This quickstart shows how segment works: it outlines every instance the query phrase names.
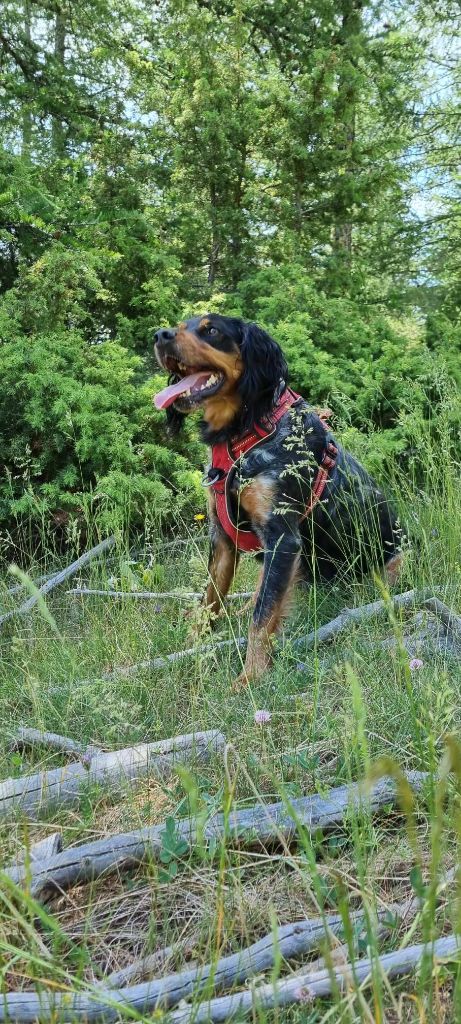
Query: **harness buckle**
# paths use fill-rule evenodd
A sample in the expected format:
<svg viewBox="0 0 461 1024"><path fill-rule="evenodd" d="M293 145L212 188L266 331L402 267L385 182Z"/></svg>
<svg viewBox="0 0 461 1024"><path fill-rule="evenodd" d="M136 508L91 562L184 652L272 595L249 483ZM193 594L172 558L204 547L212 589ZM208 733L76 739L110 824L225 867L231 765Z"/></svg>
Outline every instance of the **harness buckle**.
<svg viewBox="0 0 461 1024"><path fill-rule="evenodd" d="M213 487L227 475L224 470L220 468L211 466L208 471L208 472L203 475L201 483L205 487Z"/></svg>

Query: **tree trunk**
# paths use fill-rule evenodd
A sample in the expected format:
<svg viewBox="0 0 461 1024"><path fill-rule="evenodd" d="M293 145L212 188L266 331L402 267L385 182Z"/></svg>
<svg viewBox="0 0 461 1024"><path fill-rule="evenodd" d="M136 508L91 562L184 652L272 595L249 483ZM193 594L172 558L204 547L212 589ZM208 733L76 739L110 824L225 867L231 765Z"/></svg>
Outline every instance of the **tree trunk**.
<svg viewBox="0 0 461 1024"><path fill-rule="evenodd" d="M208 283L211 287L214 284L218 267L220 252L220 244L218 218L219 214L216 188L213 181L210 186L211 225L211 244L208 267Z"/></svg>
<svg viewBox="0 0 461 1024"><path fill-rule="evenodd" d="M32 139L32 115L28 104L26 100L23 110L22 117L22 148L21 146L22 156L26 159L30 158ZM28 44L31 44L31 11L30 0L24 0L24 4L23 8L24 14L24 34Z"/></svg>
<svg viewBox="0 0 461 1024"><path fill-rule="evenodd" d="M353 161L353 150L356 134L356 115L358 92L354 52L356 39L362 32L362 0L341 0L341 24L338 41L340 66L338 76L338 92L335 115L337 135L337 168L338 172L335 220L333 231L333 247L343 266L343 274L349 275L352 251L353 231L352 214L349 190L350 177L354 174Z"/></svg>
<svg viewBox="0 0 461 1024"><path fill-rule="evenodd" d="M56 14L55 23L54 52L55 59L64 71L65 59L65 42L66 32L65 17L62 10L58 10ZM52 141L54 156L61 160L65 155L65 137L63 124L59 117L54 115L52 125Z"/></svg>

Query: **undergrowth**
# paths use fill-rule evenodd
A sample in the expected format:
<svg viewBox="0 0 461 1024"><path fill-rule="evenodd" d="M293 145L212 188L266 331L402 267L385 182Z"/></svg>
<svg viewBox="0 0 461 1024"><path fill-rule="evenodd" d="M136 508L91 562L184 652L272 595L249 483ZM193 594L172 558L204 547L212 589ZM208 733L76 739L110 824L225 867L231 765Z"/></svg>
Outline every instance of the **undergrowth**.
<svg viewBox="0 0 461 1024"><path fill-rule="evenodd" d="M11 750L11 738L19 724L54 731L110 749L214 727L223 731L229 744L225 770L221 756L193 771L180 771L165 782L149 779L117 798L89 787L77 809L57 808L32 824L20 816L0 823L2 863L13 861L20 848L59 828L67 846L103 835L167 821L164 860L55 894L40 913L28 894L5 885L0 895L0 963L4 989L92 989L109 973L154 950L173 947L159 965L158 976L192 963L207 963L250 943L282 923L342 908L349 957L372 955L460 930L458 883L436 898L437 879L458 862L461 839L459 747L455 743L461 726L460 663L453 658L421 652L422 666L411 672L405 638L409 627L406 616L386 616L353 626L333 644L304 651L297 640L347 607L381 597L378 581L299 589L270 673L257 685L234 694L230 684L242 666L236 644L159 669L117 675L114 671L190 645L186 600L124 600L67 594L63 586L48 597L46 618L38 611L5 625L1 634L0 709L3 727L0 745L0 774L3 779L65 763L64 756L39 747L22 754ZM175 822L191 812L207 814L254 801L289 800L378 773L402 769L430 772L426 797L416 805L387 808L381 816L348 815L343 825L299 839L287 849L239 849L230 840L216 849L187 852L174 839ZM433 456L423 487L397 476L393 484L412 543L398 591L426 586L454 608L461 608L459 484L445 462ZM447 1021L460 1019L459 966L450 962L434 970L426 963L416 976L387 984L377 968L370 988L274 1013L255 1010L255 1018L306 1022L381 1021ZM68 583L126 590L203 590L206 578L206 527L199 515L183 525L173 542L150 536L141 553L127 550L119 539L117 551ZM410 925L397 921L380 940L374 911L413 894L421 896L421 911ZM215 628L214 638L231 640L247 632L249 619L238 602L229 604ZM250 590L256 581L258 567L250 557L242 563L235 589ZM368 911L364 929L347 928L349 912L363 905ZM22 597L7 591L17 581L5 574L1 600L5 611ZM30 560L29 574L33 579L50 568L50 559ZM309 963L277 964L283 976ZM271 713L265 726L254 722L257 709Z"/></svg>

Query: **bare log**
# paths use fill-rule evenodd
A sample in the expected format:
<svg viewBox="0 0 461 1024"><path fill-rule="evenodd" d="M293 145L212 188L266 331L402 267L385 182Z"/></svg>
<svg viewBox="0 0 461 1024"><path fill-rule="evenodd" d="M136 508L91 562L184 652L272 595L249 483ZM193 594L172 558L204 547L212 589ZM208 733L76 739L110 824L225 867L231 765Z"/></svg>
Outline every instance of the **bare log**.
<svg viewBox="0 0 461 1024"><path fill-rule="evenodd" d="M257 1008L269 1008L297 1003L312 1002L315 998L326 997L336 990L344 992L371 980L372 967L379 963L381 972L391 978L409 973L424 957L440 959L458 957L461 951L461 937L451 934L428 944L419 944L374 958L364 958L336 967L333 972L328 969L314 973L310 971L255 988L172 1011L167 1018L171 1024L186 1024L190 1021L226 1021L238 1014L247 1013ZM102 1020L106 1022L117 1020L123 1010L129 1009L144 1016L159 1006L158 983L154 981L103 993L97 986L94 992L72 993L46 990L38 994L31 992L16 992L4 994L0 1003L0 1021L14 1021L18 1024L32 1024L37 1020L55 1019L64 1013L66 1019L90 1022Z"/></svg>
<svg viewBox="0 0 461 1024"><path fill-rule="evenodd" d="M259 804L232 812L227 819L221 814L214 814L203 827L199 828L195 820L187 818L176 823L176 835L191 848L198 840L205 843L213 839L221 840L225 837L231 841L248 846L289 842L295 839L303 829L310 833L319 828L329 828L340 822L350 812L371 813L389 804L395 805L397 797L395 783L391 778L385 777L376 782L368 792L360 782L331 789L325 798L317 794L270 804ZM66 889L75 884L91 880L105 874L132 867L146 860L158 858L161 850L165 823L126 833L106 837L65 851L40 865L32 865L27 876L21 869L8 869L7 876L16 883L23 884L26 880L32 895L39 896L50 888ZM423 791L428 773L412 771L406 773L407 781L416 793Z"/></svg>
<svg viewBox="0 0 461 1024"><path fill-rule="evenodd" d="M115 545L115 536L107 538L91 549L83 554L74 562L54 575L40 586L38 594L34 594L30 598L17 608L11 610L0 617L0 625L15 616L27 614L36 604L40 596L44 596L80 569L90 561Z"/></svg>
<svg viewBox="0 0 461 1024"><path fill-rule="evenodd" d="M58 751L75 755L82 755L90 758L101 752L100 748L96 746L83 744L62 735L27 727L20 727L12 739L10 745L10 749L17 750L22 750L38 745L45 746Z"/></svg>
<svg viewBox="0 0 461 1024"><path fill-rule="evenodd" d="M219 997L200 1004L175 1010L168 1017L169 1024L189 1024L190 1020L197 1024L210 1021L215 1022L227 1021L238 1015L250 1013L257 1008L266 1009L300 1003L310 1003L317 998L325 998L338 988L341 994L371 981L373 967L379 963L381 973L390 978L402 976L412 971L425 957L439 959L458 957L461 951L461 938L453 934L439 939L431 944L419 944L374 958L363 958L335 968L333 972L327 969L316 973L309 972L274 983L264 985L229 996Z"/></svg>
<svg viewBox="0 0 461 1024"><path fill-rule="evenodd" d="M10 779L0 784L0 816L5 816L18 809L29 817L35 818L43 809L57 804L66 805L78 803L82 788L89 783L102 785L111 791L118 791L126 785L150 774L161 776L170 772L176 764L186 761L207 759L211 751L223 750L225 743L225 737L215 729L207 732L197 732L149 744L143 744L108 753L99 753L89 759L87 765L80 763L71 764L18 779Z"/></svg>
<svg viewBox="0 0 461 1024"><path fill-rule="evenodd" d="M314 630L305 637L301 637L293 641L296 647L308 648L331 640L339 634L349 628L351 622L367 620L386 611L388 605L383 599L369 604L350 609L345 609L332 621ZM172 663L201 654L234 647L242 648L246 646L247 638L243 636L239 636L226 641L198 646L124 667L119 667L108 673L101 674L98 678L108 682L120 677L126 677L136 674L141 671L161 669ZM418 595L417 591L412 590L391 598L395 609L413 607L424 598L424 593ZM95 679L78 680L72 685L93 685ZM55 692L56 687L49 692Z"/></svg>
<svg viewBox="0 0 461 1024"><path fill-rule="evenodd" d="M301 637L295 641L295 646L309 647L332 640L341 633L349 629L351 623L366 621L383 613L388 609L389 603L381 599L368 604L352 608L345 608L336 618L314 630L305 637ZM411 590L401 594L392 596L391 602L395 610L420 606L426 599L426 591L420 592Z"/></svg>
<svg viewBox="0 0 461 1024"><path fill-rule="evenodd" d="M341 935L344 930L344 920L340 914L329 914L324 916L288 923L275 929L248 947L222 958L216 962L193 967L154 981L149 988L149 997L154 998L156 989L157 1006L168 1007L176 1005L182 1000L199 993L211 977L213 991L225 990L273 967L279 956L288 961L298 959L331 937ZM375 936L382 938L389 933L395 922L405 920L406 926L422 907L422 901L417 897L412 897L402 902L380 908L376 914ZM175 947L169 947L151 956L135 962L127 968L108 977L104 983L119 988L135 978L147 977L159 967L158 956L171 955ZM349 914L349 922L356 930L367 923L367 916L363 910L351 910ZM346 961L349 955L348 945L333 948L330 953L329 962ZM325 957L308 966L310 971L319 970L329 966ZM440 882L441 886L448 884L454 877L454 869ZM392 918L392 926L387 922Z"/></svg>
<svg viewBox="0 0 461 1024"><path fill-rule="evenodd" d="M141 600L150 600L154 599L158 601L165 600L193 600L202 598L203 594L199 592L173 591L165 592L135 591L119 591L104 589L95 589L83 586L75 588L66 591L66 595L81 596L99 596L110 597L114 599L122 599L131 598ZM253 596L252 592L236 592L228 595L223 602L224 604L228 602L243 599L247 599Z"/></svg>

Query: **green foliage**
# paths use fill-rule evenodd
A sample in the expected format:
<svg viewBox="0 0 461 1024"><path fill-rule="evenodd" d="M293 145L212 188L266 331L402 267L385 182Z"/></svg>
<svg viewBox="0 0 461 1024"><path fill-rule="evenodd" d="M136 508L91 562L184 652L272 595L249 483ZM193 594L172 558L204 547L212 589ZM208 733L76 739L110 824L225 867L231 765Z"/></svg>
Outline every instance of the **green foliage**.
<svg viewBox="0 0 461 1024"><path fill-rule="evenodd" d="M115 339L98 336L93 301L104 295L98 256L70 251L57 242L30 269L26 268L0 304L0 358L3 398L0 414L0 433L5 474L0 489L0 520L4 527L25 519L65 527L74 519L84 527L90 510L103 530L128 525L138 527L150 521L161 526L196 508L200 498L197 473L192 473L189 460L165 447L163 417L153 409L152 399L159 382L146 380L141 359Z"/></svg>
<svg viewBox="0 0 461 1024"><path fill-rule="evenodd" d="M411 3L410 11L391 4L385 15L372 2L279 0L231 5L213 0L165 1L153 19L147 5L129 0L84 0L72 14L63 5L12 2L6 5L0 38L3 102L0 118L0 370L4 387L0 424L0 526L4 536L39 523L79 533L96 514L101 530L123 525L163 527L204 507L197 468L204 459L190 422L175 446L165 439L164 417L152 408L156 369L151 345L155 328L212 307L260 321L284 345L294 384L312 403L332 404L346 440L377 471L397 457L418 466L421 431L457 443L460 426L459 399L450 381L460 386L458 141L455 130L461 83L457 50L460 18L452 4ZM447 48L443 91L432 87L438 75L438 44Z"/></svg>

